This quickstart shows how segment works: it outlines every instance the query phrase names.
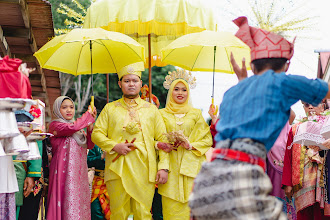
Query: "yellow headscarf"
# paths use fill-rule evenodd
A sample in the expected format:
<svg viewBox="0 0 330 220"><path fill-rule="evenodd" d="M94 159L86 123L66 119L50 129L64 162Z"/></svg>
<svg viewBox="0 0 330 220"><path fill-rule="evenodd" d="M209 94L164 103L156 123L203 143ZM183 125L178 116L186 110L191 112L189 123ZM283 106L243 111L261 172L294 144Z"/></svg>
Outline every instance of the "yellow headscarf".
<svg viewBox="0 0 330 220"><path fill-rule="evenodd" d="M166 106L165 109L166 112L174 114L180 114L187 113L192 107L189 100L190 100L190 91L188 83L185 80L181 79L176 79L176 80L172 82L168 93ZM188 93L188 97L184 103L180 104L176 103L173 98L172 95L174 88L179 82L181 82L186 86Z"/></svg>

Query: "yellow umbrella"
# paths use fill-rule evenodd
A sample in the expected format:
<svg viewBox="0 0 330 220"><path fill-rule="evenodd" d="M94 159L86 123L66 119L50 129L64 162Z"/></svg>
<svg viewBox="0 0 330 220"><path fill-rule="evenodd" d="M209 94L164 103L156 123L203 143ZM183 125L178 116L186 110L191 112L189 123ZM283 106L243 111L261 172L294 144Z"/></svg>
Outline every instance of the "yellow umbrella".
<svg viewBox="0 0 330 220"><path fill-rule="evenodd" d="M147 62L149 70L149 77L150 101L152 96L151 77L151 66L155 65L162 66L165 64L160 62L160 49L167 45L176 38L185 34L207 30L215 30L216 26L214 14L210 5L209 7L201 0L114 0L99 0L92 4L87 11L84 23L85 28L101 27L107 30L120 32L131 36L148 49L148 58Z"/></svg>
<svg viewBox="0 0 330 220"><path fill-rule="evenodd" d="M177 39L161 50L162 56L162 61L192 71L213 71L212 105L214 102L214 72L234 73L230 60L230 54L233 53L235 59L238 60L245 58L248 64L250 61L250 48L239 39L232 34L227 32L201 31L203 32L188 34Z"/></svg>
<svg viewBox="0 0 330 220"><path fill-rule="evenodd" d="M107 31L101 28L93 28L91 29L74 29L68 33L54 38L47 43L34 54L42 68L51 69L75 75L102 73L111 73L118 72L123 67L132 63L144 61L144 47L133 39L126 35L116 32ZM92 78L92 86L93 84L93 76ZM92 96L93 94L93 86L92 88ZM92 97L92 105L93 103L93 95Z"/></svg>

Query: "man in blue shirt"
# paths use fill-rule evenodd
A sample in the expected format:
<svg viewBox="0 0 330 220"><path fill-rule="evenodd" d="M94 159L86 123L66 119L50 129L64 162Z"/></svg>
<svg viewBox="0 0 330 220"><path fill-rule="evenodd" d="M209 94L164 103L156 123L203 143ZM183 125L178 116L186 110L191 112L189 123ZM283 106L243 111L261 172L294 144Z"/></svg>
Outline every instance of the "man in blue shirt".
<svg viewBox="0 0 330 220"><path fill-rule="evenodd" d="M196 178L194 188L190 200L190 205L193 216L198 219L287 219L282 210L282 203L274 197L268 195L272 189L272 185L268 177L265 173L265 160L267 151L272 147L280 132L290 117L290 107L299 100L315 105L319 104L323 98L330 97L328 84L319 79L311 80L305 77L285 74L289 66L289 62L293 54L293 44L287 41L283 37L267 31L249 26L246 17L240 17L233 21L239 28L236 36L251 47L251 66L254 76L241 80L238 84L227 91L220 106L220 119L216 126L217 132L215 139L217 143L211 162L203 164L200 172ZM243 65L240 69L232 56L233 67L239 79L246 75L246 70Z"/></svg>

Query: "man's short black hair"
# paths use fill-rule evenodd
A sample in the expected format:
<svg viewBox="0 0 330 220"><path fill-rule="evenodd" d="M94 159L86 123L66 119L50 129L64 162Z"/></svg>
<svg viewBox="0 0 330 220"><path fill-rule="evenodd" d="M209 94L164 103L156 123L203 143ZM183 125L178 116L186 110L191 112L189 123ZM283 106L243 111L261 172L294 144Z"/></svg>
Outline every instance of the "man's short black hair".
<svg viewBox="0 0 330 220"><path fill-rule="evenodd" d="M255 70L258 72L260 72L267 68L267 69L271 69L275 71L281 70L284 66L288 60L285 58L266 58L262 59L257 59L252 61L251 63L254 64Z"/></svg>

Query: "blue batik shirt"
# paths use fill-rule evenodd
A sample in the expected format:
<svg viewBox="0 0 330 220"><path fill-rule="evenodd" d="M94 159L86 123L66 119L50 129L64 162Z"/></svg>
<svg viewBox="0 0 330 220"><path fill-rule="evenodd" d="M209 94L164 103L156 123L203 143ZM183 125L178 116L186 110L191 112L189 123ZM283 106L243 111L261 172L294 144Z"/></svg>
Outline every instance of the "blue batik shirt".
<svg viewBox="0 0 330 220"><path fill-rule="evenodd" d="M271 69L262 74L250 77L243 80L228 90L224 95L223 100L220 106L220 119L216 126L217 134L214 138L217 142L221 140L229 139L233 140L239 138L250 138L264 144L267 150L270 150L288 119L290 115L290 107L299 100L309 103L315 106L319 104L326 95L328 91L328 84L319 79L307 79L306 77L294 75L287 75L284 73L276 73Z"/></svg>

